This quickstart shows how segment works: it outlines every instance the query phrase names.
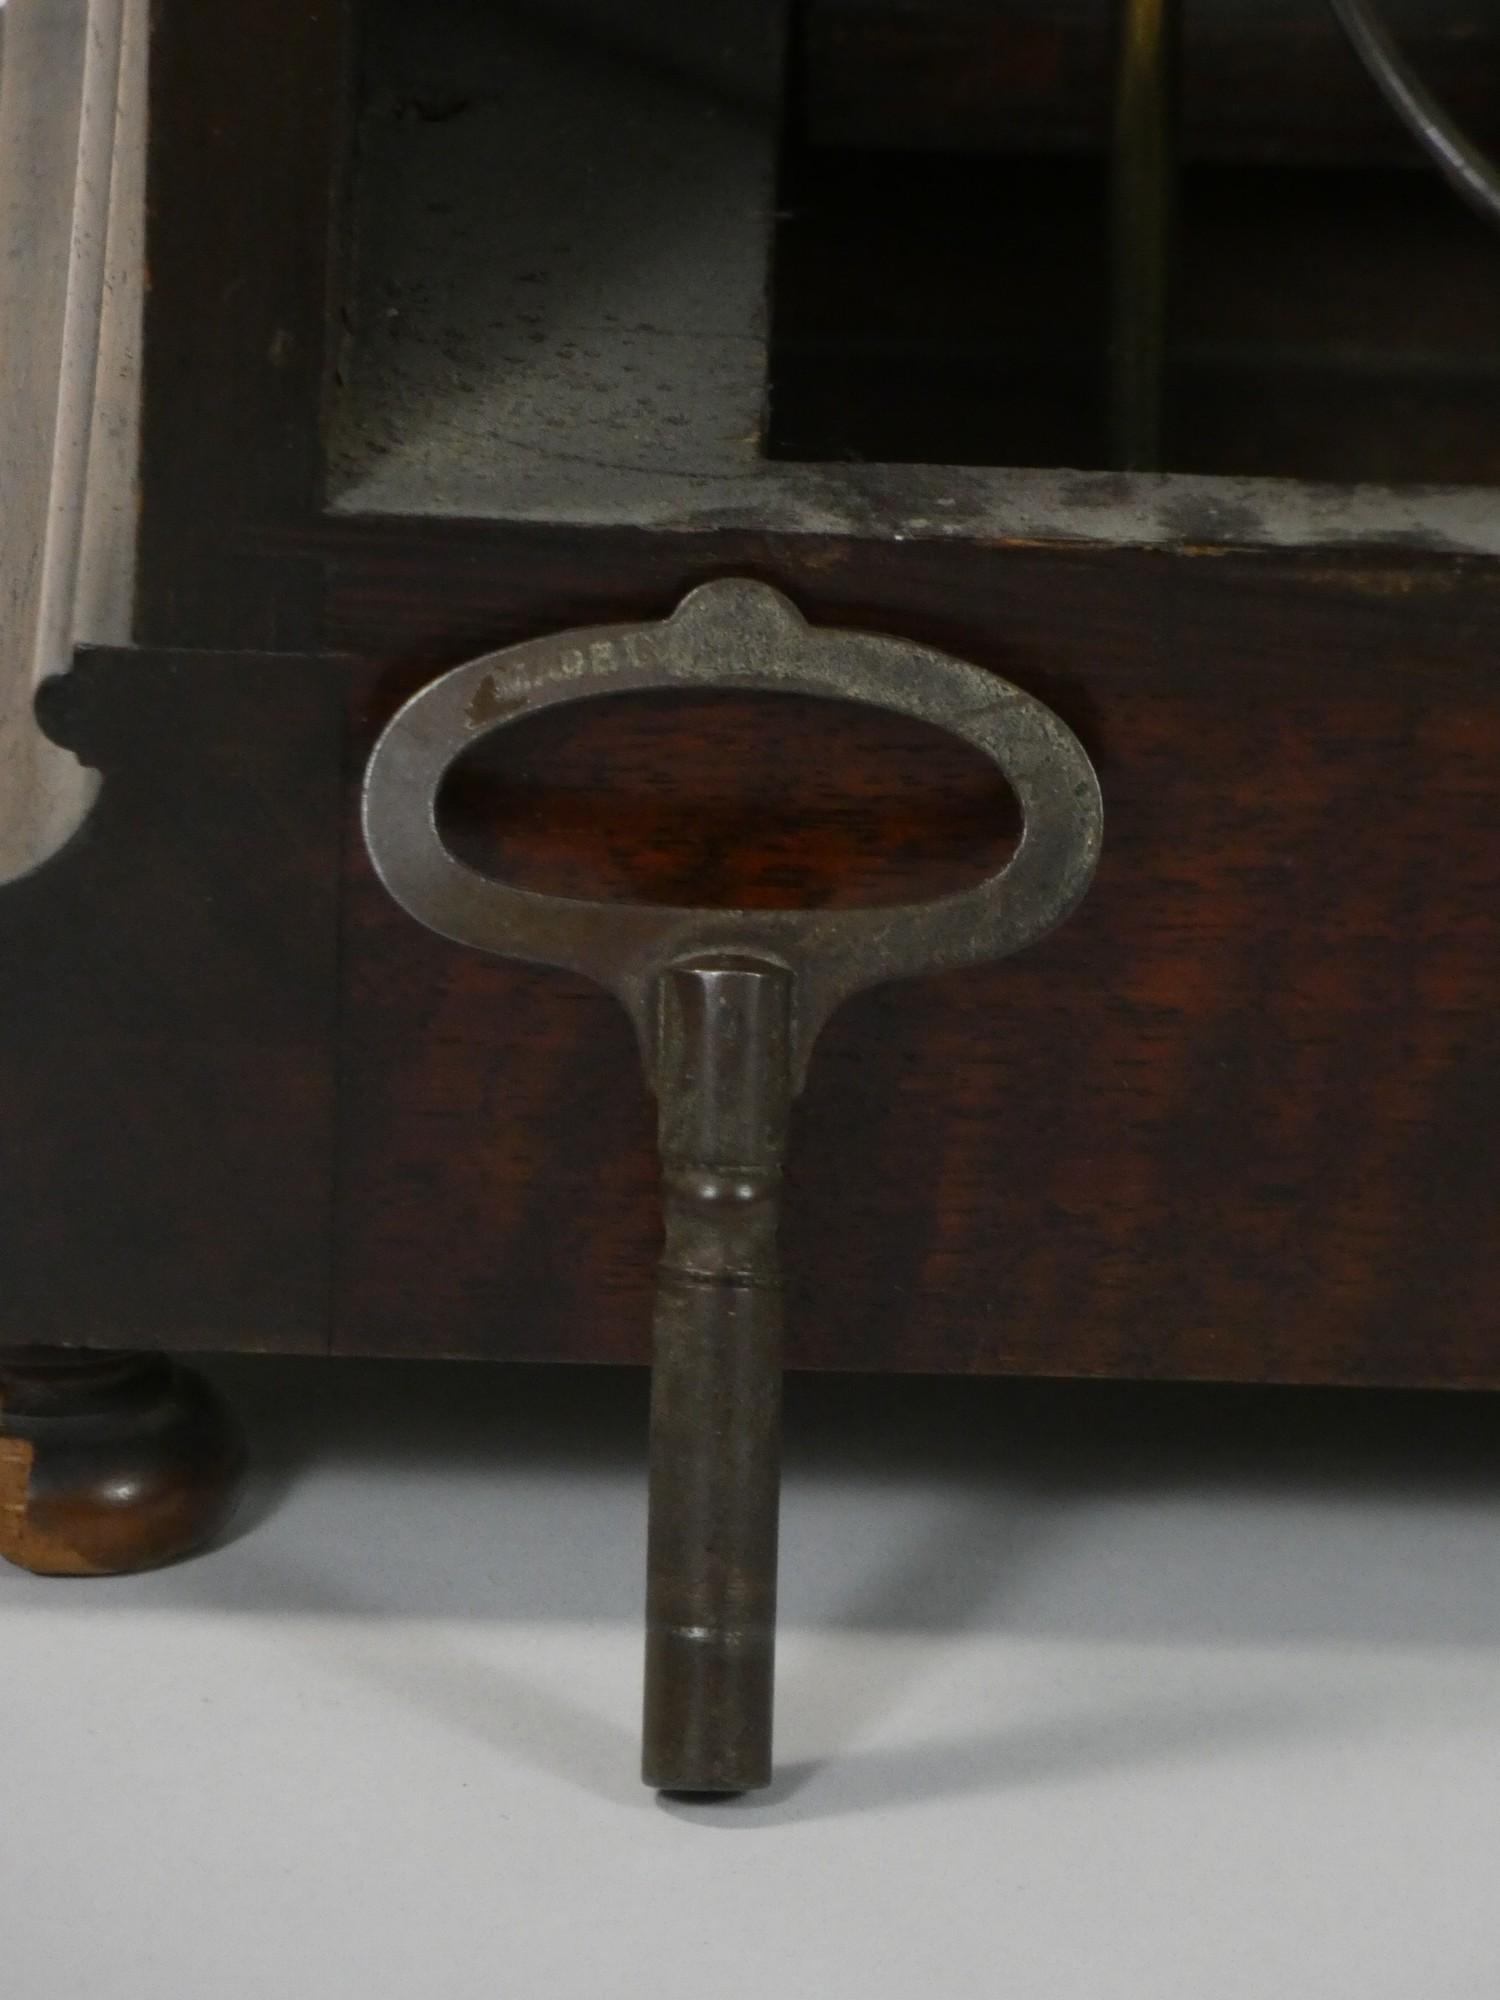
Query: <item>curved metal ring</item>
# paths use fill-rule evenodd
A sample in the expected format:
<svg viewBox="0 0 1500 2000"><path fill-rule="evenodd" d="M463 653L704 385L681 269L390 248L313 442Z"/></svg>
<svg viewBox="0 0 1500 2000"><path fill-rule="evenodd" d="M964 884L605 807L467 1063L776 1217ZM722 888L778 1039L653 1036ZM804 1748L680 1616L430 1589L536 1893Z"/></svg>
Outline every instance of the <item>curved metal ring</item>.
<svg viewBox="0 0 1500 2000"><path fill-rule="evenodd" d="M382 883L414 918L446 937L491 953L580 971L618 994L649 1041L647 989L662 968L709 951L750 952L791 967L798 976L797 1040L802 1061L826 1015L846 996L875 982L1001 958L1042 936L1071 912L1092 878L1102 839L1102 802L1091 762L1073 734L1047 706L1001 679L935 650L888 636L812 628L782 595L762 583L728 578L698 587L662 622L581 629L522 644L458 666L410 699L384 730L366 770L363 806L365 840ZM1005 866L974 888L921 904L833 911L689 909L589 901L537 893L488 878L457 860L443 845L435 818L442 778L462 752L497 730L550 706L630 691L675 687L784 691L880 706L949 729L995 762L1020 800L1023 836Z"/></svg>
<svg viewBox="0 0 1500 2000"><path fill-rule="evenodd" d="M1483 153L1434 99L1365 0L1330 0L1330 5L1346 35L1394 110L1416 137L1457 192L1490 222L1500 224L1500 168Z"/></svg>

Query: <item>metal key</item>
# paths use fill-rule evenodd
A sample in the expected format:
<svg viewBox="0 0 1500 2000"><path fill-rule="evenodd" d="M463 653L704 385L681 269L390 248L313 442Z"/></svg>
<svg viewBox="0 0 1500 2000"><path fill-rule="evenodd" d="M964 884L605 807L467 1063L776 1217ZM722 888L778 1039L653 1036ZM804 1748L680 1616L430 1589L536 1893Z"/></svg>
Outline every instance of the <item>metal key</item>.
<svg viewBox="0 0 1500 2000"><path fill-rule="evenodd" d="M658 1105L666 1232L655 1311L643 1776L667 1792L741 1792L770 1782L780 1451L782 1293L776 1244L780 1177L789 1115L819 1029L840 1001L874 983L999 959L1037 940L1071 912L1091 881L1103 835L1100 791L1086 752L1056 714L1012 685L949 656L895 637L811 628L783 596L762 583L730 578L695 588L666 621L569 631L464 663L416 694L390 722L372 754L363 790L365 841L386 889L418 921L465 946L585 974L615 993L631 1014ZM1025 816L1022 838L1004 867L975 887L924 904L835 910L661 908L542 895L483 876L449 854L436 827L436 796L453 761L490 733L555 704L632 691L706 688L793 693L872 704L946 728L990 756L1008 781Z"/></svg>

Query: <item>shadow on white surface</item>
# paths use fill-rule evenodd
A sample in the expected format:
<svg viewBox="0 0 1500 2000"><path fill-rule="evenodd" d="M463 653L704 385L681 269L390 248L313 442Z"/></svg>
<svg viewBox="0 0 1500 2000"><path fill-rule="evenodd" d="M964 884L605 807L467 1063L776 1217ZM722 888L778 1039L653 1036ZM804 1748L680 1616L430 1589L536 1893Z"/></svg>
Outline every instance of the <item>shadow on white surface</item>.
<svg viewBox="0 0 1500 2000"><path fill-rule="evenodd" d="M1331 1730L1356 1731L1361 1720L1339 1696L1302 1694L1291 1698L1204 1699L1194 1705L1175 1695L1154 1701L1126 1698L1113 1707L1030 1720L1022 1716L994 1735L971 1735L871 1749L848 1745L820 1759L794 1763L778 1771L774 1784L761 1793L723 1800L690 1800L657 1795L658 1808L699 1826L740 1830L864 1813L907 1805L1022 1791L1228 1755L1262 1743L1285 1744L1301 1736L1326 1742Z"/></svg>
<svg viewBox="0 0 1500 2000"><path fill-rule="evenodd" d="M782 1614L820 1629L906 1633L999 1629L1053 1636L1500 1642L1500 1398L1435 1394L871 1378L793 1378L788 1389ZM209 1367L251 1429L253 1475L246 1500L220 1549L145 1581L164 1608L222 1578L227 1608L307 1608L305 1591L225 1556L286 1545L283 1516L300 1514L299 1494L357 1482L395 1540L381 1552L365 1541L348 1551L359 1574L377 1554L383 1614L599 1620L637 1617L640 1578L618 1560L642 1541L647 1385L639 1372L234 1358ZM1473 1562L1472 1589L1427 1569L1420 1559L1429 1536ZM1120 1565L1113 1574L1073 1559L1086 1545ZM540 1496L553 1511L540 1525L530 1515Z"/></svg>
<svg viewBox="0 0 1500 2000"><path fill-rule="evenodd" d="M640 1375L230 1359L211 1368L247 1416L258 1467L251 1507L217 1551L156 1575L68 1585L0 1572L0 1916L6 1978L24 2000L258 2000L267 1992L362 2000L440 1989L446 2000L651 1994L653 2000L870 2000L921 1993L1041 2000L1490 2000L1500 1953L1491 1877L1500 1817L1500 1404L1494 1400L959 1382L793 1381L789 1403L776 1784L723 1805L656 1801L637 1782L646 1387Z"/></svg>
<svg viewBox="0 0 1500 2000"><path fill-rule="evenodd" d="M1409 1395L982 1382L801 1379L790 1384L782 1572L781 1763L770 1791L734 1802L662 1800L663 1812L708 1828L738 1830L1072 1780L1359 1728L1358 1704L1345 1689L1165 1685L1159 1696L1131 1680L1114 1701L1049 1713L1026 1688L979 1689L982 1726L926 1741L882 1740L927 1679L969 1641L1250 1649L1309 1643L1339 1649L1493 1645L1500 1635L1500 1407L1486 1399ZM225 1546L169 1572L90 1588L170 1611L315 1619L352 1674L440 1725L566 1784L621 1803L639 1800L633 1715L603 1713L524 1665L524 1647L478 1658L429 1630L419 1646L379 1637L406 1622L587 1627L611 1639L624 1677L634 1672L644 1550L645 1378L632 1372L232 1360L211 1369L250 1422L256 1469L250 1498ZM973 1689L954 1709L974 1720Z"/></svg>

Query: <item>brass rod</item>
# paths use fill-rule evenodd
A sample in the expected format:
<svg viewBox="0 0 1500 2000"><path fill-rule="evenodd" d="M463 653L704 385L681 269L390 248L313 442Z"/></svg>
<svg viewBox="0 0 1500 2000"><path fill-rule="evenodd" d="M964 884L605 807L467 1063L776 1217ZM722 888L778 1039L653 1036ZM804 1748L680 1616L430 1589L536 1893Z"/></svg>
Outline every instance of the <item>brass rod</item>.
<svg viewBox="0 0 1500 2000"><path fill-rule="evenodd" d="M1175 250L1180 0L1119 0L1110 201L1111 274L1110 380L1109 407L1112 461L1119 470L1151 470L1163 467L1165 450L1165 405L1170 303Z"/></svg>

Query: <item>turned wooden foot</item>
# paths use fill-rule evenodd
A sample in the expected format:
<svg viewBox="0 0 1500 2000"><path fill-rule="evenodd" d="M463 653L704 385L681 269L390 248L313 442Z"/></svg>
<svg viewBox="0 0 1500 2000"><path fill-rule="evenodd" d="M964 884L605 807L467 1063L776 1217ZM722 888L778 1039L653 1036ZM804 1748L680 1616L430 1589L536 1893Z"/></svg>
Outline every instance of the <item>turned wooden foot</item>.
<svg viewBox="0 0 1500 2000"><path fill-rule="evenodd" d="M99 1576L146 1569L185 1555L214 1536L232 1511L245 1458L238 1427L217 1395L196 1374L164 1356L32 1349L0 1352L0 1557L38 1574Z"/></svg>

